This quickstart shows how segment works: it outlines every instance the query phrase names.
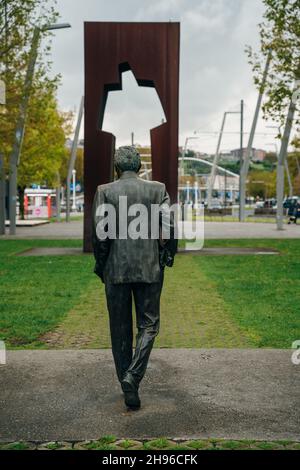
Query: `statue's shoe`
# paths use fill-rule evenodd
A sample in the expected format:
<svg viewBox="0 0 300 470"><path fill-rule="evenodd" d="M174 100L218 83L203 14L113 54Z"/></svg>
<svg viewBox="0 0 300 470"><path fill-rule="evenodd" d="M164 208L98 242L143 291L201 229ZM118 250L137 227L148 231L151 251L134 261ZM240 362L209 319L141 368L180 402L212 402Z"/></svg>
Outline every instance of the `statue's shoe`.
<svg viewBox="0 0 300 470"><path fill-rule="evenodd" d="M127 407L133 410L136 410L140 408L141 404L140 399L138 393L138 388L129 374L127 374L124 378L121 383L122 391L123 389L125 403Z"/></svg>

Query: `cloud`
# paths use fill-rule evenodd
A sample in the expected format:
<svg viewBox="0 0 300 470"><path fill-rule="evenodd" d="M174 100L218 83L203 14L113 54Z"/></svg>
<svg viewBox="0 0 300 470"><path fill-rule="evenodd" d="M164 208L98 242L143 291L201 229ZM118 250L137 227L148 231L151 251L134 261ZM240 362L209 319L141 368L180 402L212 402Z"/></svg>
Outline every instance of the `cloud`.
<svg viewBox="0 0 300 470"><path fill-rule="evenodd" d="M186 0L156 0L149 2L146 1L142 2L138 2L139 6L136 13L136 21L147 21L147 17L150 21L167 21L172 19L174 21L173 15L177 16L180 11L184 8L186 4Z"/></svg>
<svg viewBox="0 0 300 470"><path fill-rule="evenodd" d="M122 74L122 90L109 93L106 108L105 116L103 124L103 130L113 133L117 138L116 145L126 144L130 144L131 140L131 131L134 131L135 143L150 143L150 129L159 125L165 117L159 98L154 88L144 87L139 87L132 72L130 71Z"/></svg>
<svg viewBox="0 0 300 470"><path fill-rule="evenodd" d="M181 21L180 81L180 144L184 142L186 136L191 134L196 130L218 130L225 110L238 109L241 98L245 99L245 130L249 131L255 106L257 93L253 84L251 70L244 52L245 44L258 45L258 25L261 20L264 7L261 0L154 0L150 2L146 0L110 0L86 0L75 4L74 0L58 0L58 6L62 20L72 23L72 30L57 31L53 43L53 71L62 73L63 82L58 94L60 106L64 109L78 108L83 91L84 78L83 49L83 21ZM120 128L115 130L120 142L129 136L133 129L140 142L145 144L149 139L149 130L145 128L146 122L157 122L157 109L151 105L151 97L146 93L134 94L134 87L129 86L127 96L119 107L115 104L106 117L107 122L114 120L112 112L125 116L130 113L131 119L120 119ZM199 141L193 140L192 145L204 151L213 152L216 145L217 135L202 134ZM238 146L239 138L237 134L224 135L224 147ZM231 116L225 130L235 132L239 127L239 116ZM263 146L266 138L257 136L256 146ZM264 129L265 125L260 118L259 129Z"/></svg>

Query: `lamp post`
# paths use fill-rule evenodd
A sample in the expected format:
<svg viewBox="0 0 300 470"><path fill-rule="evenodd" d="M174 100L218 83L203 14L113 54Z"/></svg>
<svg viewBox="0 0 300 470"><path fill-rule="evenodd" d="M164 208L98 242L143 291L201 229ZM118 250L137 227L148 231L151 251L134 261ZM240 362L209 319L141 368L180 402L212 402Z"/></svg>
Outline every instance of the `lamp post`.
<svg viewBox="0 0 300 470"><path fill-rule="evenodd" d="M182 155L180 169L181 167L181 175L184 176L184 161L187 151L187 149L188 141L193 139L197 139L200 137L192 136L188 136L190 137L186 137L185 142L183 153ZM195 132L196 134L196 131Z"/></svg>
<svg viewBox="0 0 300 470"><path fill-rule="evenodd" d="M241 176L241 170L243 162L244 151L243 150L243 137L244 117L244 101L242 100L241 99L240 112L240 160L239 158L240 164L239 169L239 173ZM240 176L239 180L239 195L241 195L242 191L242 180ZM241 222L241 204L239 204L239 219ZM225 207L226 205L226 193L225 195ZM226 184L226 179L225 181L225 186ZM226 187L225 190L226 192Z"/></svg>
<svg viewBox="0 0 300 470"><path fill-rule="evenodd" d="M284 165L287 176L289 188L289 197L292 197L293 195L293 186L291 176L289 169L288 162L286 158L284 161ZM278 163L278 157L279 153L278 151L278 147L276 143L267 143L266 145L274 146L275 150L276 157Z"/></svg>
<svg viewBox="0 0 300 470"><path fill-rule="evenodd" d="M239 212L239 221L244 222L246 215L245 210L246 188L247 178L250 162L251 151L256 131L256 128L264 91L272 56L271 49L268 53L262 80L260 87L255 110L252 124L248 142L244 158L243 157L242 165L240 169L240 193L239 197L240 201Z"/></svg>
<svg viewBox="0 0 300 470"><path fill-rule="evenodd" d="M293 186L289 169L288 161L286 155L286 157L284 160L284 166L287 176L289 187L289 196L292 197L293 195ZM278 135L282 134L281 133L281 127L283 126L269 125L268 124L267 128L271 128L279 130L278 131ZM277 164L279 164L279 154L278 147L276 143L272 143L274 144L266 144L269 145L274 145L276 149Z"/></svg>
<svg viewBox="0 0 300 470"><path fill-rule="evenodd" d="M70 199L71 191L70 193L71 180L76 160L78 144L79 140L79 136L84 108L84 97L82 96L80 104L75 132L74 137L72 144L71 153L69 162L68 167L67 177L66 196L66 222L70 222L70 210L71 206Z"/></svg>
<svg viewBox="0 0 300 470"><path fill-rule="evenodd" d="M194 206L195 210L199 209L198 208L198 181L195 181L194 184L194 195L195 193Z"/></svg>
<svg viewBox="0 0 300 470"><path fill-rule="evenodd" d="M76 169L73 169L72 172L72 184L73 188L72 194L73 192L73 197L72 210L75 211L76 209Z"/></svg>
<svg viewBox="0 0 300 470"><path fill-rule="evenodd" d="M29 100L32 84L35 66L38 53L38 49L41 33L49 30L62 29L72 27L67 23L63 23L61 24L52 24L34 28L33 37L29 55L29 59L24 86L24 90L20 105L18 121L16 127L13 147L10 159L9 188L9 209L10 229L9 231L10 235L15 235L16 231L16 212L17 190L17 169L19 164L23 141Z"/></svg>
<svg viewBox="0 0 300 470"><path fill-rule="evenodd" d="M210 176L208 181L208 185L207 198L208 208L211 208L212 198L213 189L215 181L217 165L219 160L221 143L224 129L227 115L232 114L239 114L242 112L238 111L225 111L223 117L219 135L217 146L215 154L211 171Z"/></svg>
<svg viewBox="0 0 300 470"><path fill-rule="evenodd" d="M189 204L190 196L190 183L188 180L186 183L187 187L186 202L188 204Z"/></svg>

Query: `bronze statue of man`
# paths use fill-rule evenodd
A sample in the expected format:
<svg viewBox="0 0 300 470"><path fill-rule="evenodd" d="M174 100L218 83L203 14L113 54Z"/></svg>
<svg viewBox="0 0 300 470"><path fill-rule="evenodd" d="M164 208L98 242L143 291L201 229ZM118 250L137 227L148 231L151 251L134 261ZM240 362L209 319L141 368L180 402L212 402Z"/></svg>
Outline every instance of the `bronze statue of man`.
<svg viewBox="0 0 300 470"><path fill-rule="evenodd" d="M94 272L104 281L110 325L112 349L117 375L123 391L126 406L131 409L140 409L139 385L146 371L148 361L155 338L159 332L160 310L160 300L165 266L172 266L177 247L177 241L174 236L174 218L170 212L168 217L161 216L169 211L170 201L164 183L144 180L138 176L141 165L140 155L132 145L118 148L115 155L115 166L118 177L116 181L98 186L93 203L93 246L96 263ZM136 208L144 214L137 225L146 225L138 228L140 235L132 234L133 213L136 212ZM137 330L135 350L133 354L132 296L135 302ZM112 236L109 227L108 209L112 207L116 217L115 236ZM153 207L159 207L158 230L154 229L155 235L150 231L155 225L150 221ZM123 205L126 199L129 214L125 214ZM169 238L164 234L169 233Z"/></svg>

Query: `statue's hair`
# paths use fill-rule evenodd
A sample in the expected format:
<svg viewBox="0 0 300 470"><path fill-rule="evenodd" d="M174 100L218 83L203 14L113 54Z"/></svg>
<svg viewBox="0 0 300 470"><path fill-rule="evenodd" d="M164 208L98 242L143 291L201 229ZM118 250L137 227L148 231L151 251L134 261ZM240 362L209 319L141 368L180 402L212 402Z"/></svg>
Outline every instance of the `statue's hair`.
<svg viewBox="0 0 300 470"><path fill-rule="evenodd" d="M122 172L127 171L133 171L137 173L141 166L141 159L139 153L134 146L122 146L117 149L115 153L115 158L114 160L116 168Z"/></svg>

